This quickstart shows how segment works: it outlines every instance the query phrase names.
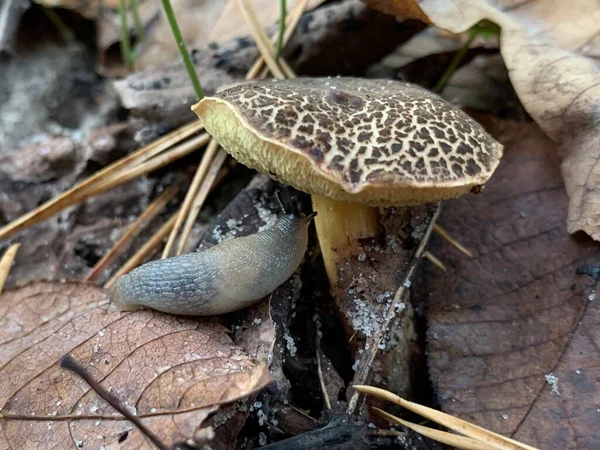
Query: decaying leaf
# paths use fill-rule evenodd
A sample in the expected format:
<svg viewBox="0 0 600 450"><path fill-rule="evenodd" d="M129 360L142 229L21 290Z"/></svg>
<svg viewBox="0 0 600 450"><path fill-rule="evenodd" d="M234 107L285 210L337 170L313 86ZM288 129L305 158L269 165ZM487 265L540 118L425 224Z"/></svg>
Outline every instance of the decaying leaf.
<svg viewBox="0 0 600 450"><path fill-rule="evenodd" d="M415 285L420 293L428 292L428 346L430 374L441 405L445 411L492 430L543 449L598 449L600 422L600 381L598 375L600 332L598 302L595 298L596 280L576 272L594 274L600 258L600 246L586 236L571 237L566 233L563 219L567 209L567 198L559 176L559 164L555 146L535 125L479 118L505 146L505 155L498 169L482 194L449 202L439 222L475 252L474 259L465 259L447 246L433 249L451 269L446 275L424 275Z"/></svg>
<svg viewBox="0 0 600 450"><path fill-rule="evenodd" d="M0 296L0 327L3 331L0 346L0 406L1 421L0 445L4 448L108 448L118 443L129 448L151 448L139 431L117 413L79 378L59 367L59 359L68 353L116 396L168 445L191 437L196 429L221 405L244 399L267 384L271 380L266 364L253 362L249 356L231 341L224 327L212 319L196 320L146 311L123 313L108 311L108 297L104 291L89 284L70 282L36 282L6 292ZM237 414L248 415L248 407L236 409ZM230 439L235 439L235 433L229 433Z"/></svg>
<svg viewBox="0 0 600 450"><path fill-rule="evenodd" d="M600 41L597 37L600 12L597 2L590 0L578 0L574 2L560 2L528 1L515 4L511 1L492 2L485 0L429 0L425 1L399 0L388 2L364 0L374 7L399 16L419 18L455 33L463 32L483 19L491 20L502 27L501 51L513 85L524 107L546 133L559 145L558 150L561 160L561 171L570 200L568 212L568 232L573 233L581 230L600 241L600 128L597 112L600 104Z"/></svg>

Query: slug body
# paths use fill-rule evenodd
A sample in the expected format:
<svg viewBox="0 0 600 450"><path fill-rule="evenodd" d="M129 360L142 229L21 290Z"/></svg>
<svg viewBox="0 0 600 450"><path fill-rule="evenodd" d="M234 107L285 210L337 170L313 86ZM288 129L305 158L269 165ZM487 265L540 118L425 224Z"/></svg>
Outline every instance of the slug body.
<svg viewBox="0 0 600 450"><path fill-rule="evenodd" d="M309 219L287 213L278 219L272 228L252 235L227 240L207 250L149 262L120 277L111 292L111 300L118 309L129 310L147 307L171 314L203 316L221 314L245 308L265 297L288 279L296 270L303 258L307 247Z"/></svg>

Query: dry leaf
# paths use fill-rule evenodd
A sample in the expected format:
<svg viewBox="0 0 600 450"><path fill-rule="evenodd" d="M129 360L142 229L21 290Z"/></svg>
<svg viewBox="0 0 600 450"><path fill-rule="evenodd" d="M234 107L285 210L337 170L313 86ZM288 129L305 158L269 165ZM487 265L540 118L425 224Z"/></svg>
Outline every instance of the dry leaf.
<svg viewBox="0 0 600 450"><path fill-rule="evenodd" d="M513 85L524 107L540 126L559 146L558 150L561 158L561 171L570 200L568 214L568 232L573 233L583 230L595 239L600 241L600 126L598 120L598 110L600 103L600 40L597 36L600 10L595 0L578 0L571 2L528 1L515 4L511 1L494 2L483 0L430 0L418 2L411 0L396 0L390 3L377 0L364 0L374 7L399 16L419 18L455 33L463 32L483 19L491 20L502 27L501 50Z"/></svg>
<svg viewBox="0 0 600 450"><path fill-rule="evenodd" d="M80 379L59 367L59 359L67 353L83 364L91 374L133 411L168 445L191 437L196 429L221 405L242 399L266 385L271 380L265 363L256 364L230 340L224 327L210 320L201 321L145 311L130 313L108 312L108 297L104 291L91 285L81 283L37 282L4 293L0 298L0 327L3 331L0 347L0 377L3 381L0 388L1 422L0 446L4 448L90 448L109 447L125 442L128 448L151 448L139 431L120 416ZM248 411L241 408L238 414L246 415Z"/></svg>
<svg viewBox="0 0 600 450"><path fill-rule="evenodd" d="M564 217L567 207L567 198L560 180L555 146L535 125L495 120L479 117L505 147L505 155L498 169L481 195L449 201L439 223L475 251L474 259L466 259L447 245L432 249L451 269L446 275L428 274L415 284L419 292L428 292L428 348L431 379L444 411L531 445L545 449L598 449L598 431L600 427L600 380L597 375L600 362L600 312L594 292L597 284L593 278L576 274L578 269L592 273L600 256L599 245L586 236L572 237L565 233Z"/></svg>

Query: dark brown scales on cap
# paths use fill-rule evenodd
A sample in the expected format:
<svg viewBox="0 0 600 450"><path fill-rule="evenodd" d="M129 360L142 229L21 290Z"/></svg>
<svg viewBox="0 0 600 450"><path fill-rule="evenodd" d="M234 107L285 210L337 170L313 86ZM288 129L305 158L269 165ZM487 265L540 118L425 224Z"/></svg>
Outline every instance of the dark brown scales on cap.
<svg viewBox="0 0 600 450"><path fill-rule="evenodd" d="M351 78L298 78L290 80L270 80L239 84L200 102L194 109L204 121L207 129L232 155L245 164L267 173L275 173L278 179L307 192L325 195L338 200L362 201L370 204L393 205L420 203L455 197L485 183L497 167L503 148L471 118L436 95L414 85L387 80L371 80Z"/></svg>

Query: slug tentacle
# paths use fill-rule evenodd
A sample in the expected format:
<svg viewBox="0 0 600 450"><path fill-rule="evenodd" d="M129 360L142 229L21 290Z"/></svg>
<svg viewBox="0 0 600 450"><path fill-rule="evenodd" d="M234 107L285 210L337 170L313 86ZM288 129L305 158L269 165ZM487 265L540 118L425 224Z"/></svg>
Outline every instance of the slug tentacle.
<svg viewBox="0 0 600 450"><path fill-rule="evenodd" d="M278 219L272 228L255 234L225 241L205 251L149 262L120 277L111 292L111 299L116 307L122 310L138 309L146 307L173 314L190 315L210 315L221 314L245 308L263 298L288 279L298 267L303 258L308 242L308 225L313 216L302 217L292 214L286 214Z"/></svg>

